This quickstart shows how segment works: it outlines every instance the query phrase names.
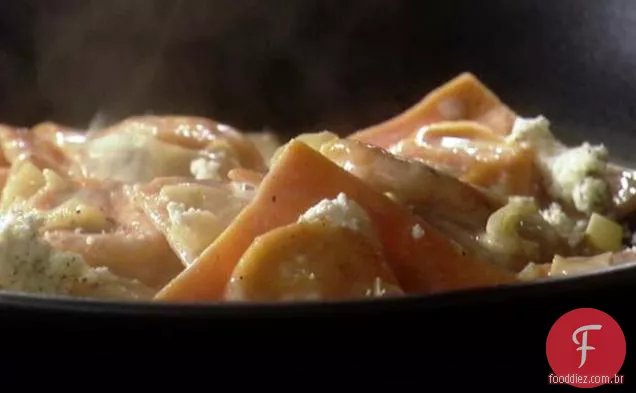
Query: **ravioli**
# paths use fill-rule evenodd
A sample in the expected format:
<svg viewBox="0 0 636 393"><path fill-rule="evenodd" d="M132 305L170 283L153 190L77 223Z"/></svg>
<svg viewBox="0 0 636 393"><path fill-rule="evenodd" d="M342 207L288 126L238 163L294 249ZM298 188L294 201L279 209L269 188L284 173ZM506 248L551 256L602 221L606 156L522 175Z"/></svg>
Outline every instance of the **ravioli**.
<svg viewBox="0 0 636 393"><path fill-rule="evenodd" d="M0 201L0 212L5 215L15 211L22 214L35 213L43 220L42 237L56 249L80 254L92 267L107 267L116 275L138 280L153 288L159 288L182 269L181 264L168 245L162 233L157 230L142 211L137 208L132 199L128 185L114 181L98 181L91 179L77 179L65 178L49 169L42 170L27 159L16 161L13 166Z"/></svg>
<svg viewBox="0 0 636 393"><path fill-rule="evenodd" d="M138 205L155 225L165 236L174 251L185 266L189 266L221 233L250 201L253 196L253 188L245 183L233 182L223 182L215 180L199 180L183 178L167 178L154 180L148 184L135 186L134 192Z"/></svg>

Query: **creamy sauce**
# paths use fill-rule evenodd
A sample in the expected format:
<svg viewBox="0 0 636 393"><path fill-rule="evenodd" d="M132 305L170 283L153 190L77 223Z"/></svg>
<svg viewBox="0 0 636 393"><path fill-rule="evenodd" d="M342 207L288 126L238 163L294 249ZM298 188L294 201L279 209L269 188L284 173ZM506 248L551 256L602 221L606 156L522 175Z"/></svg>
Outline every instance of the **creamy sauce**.
<svg viewBox="0 0 636 393"><path fill-rule="evenodd" d="M40 239L38 231L42 221L34 214L29 215L5 215L0 222L0 290L48 294L119 299L147 299L154 295L155 291L134 280L122 279L113 274L105 267L91 268L79 254L58 251Z"/></svg>

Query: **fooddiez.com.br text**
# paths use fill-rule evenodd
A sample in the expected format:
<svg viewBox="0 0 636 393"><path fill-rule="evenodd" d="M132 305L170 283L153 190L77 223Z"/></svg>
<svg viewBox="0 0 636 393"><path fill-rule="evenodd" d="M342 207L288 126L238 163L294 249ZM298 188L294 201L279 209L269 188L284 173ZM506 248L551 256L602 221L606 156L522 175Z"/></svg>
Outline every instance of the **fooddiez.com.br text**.
<svg viewBox="0 0 636 393"><path fill-rule="evenodd" d="M593 384L595 385L599 383L608 384L615 384L619 385L624 383L624 376L622 375L607 376L591 375L582 375L573 373L565 375L556 375L552 373L548 376L549 384Z"/></svg>

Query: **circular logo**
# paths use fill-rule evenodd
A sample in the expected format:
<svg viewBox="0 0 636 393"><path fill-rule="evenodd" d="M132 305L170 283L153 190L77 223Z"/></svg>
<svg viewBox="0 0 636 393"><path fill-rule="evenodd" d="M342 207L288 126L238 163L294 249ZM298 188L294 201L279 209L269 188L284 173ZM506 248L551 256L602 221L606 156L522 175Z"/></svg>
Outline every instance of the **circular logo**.
<svg viewBox="0 0 636 393"><path fill-rule="evenodd" d="M624 334L618 323L610 316L604 312L591 308L579 308L566 313L555 322L548 334L546 346L546 352L547 358L556 379L561 383L565 383L576 387L591 388L611 383L622 367L626 354L626 343Z"/></svg>

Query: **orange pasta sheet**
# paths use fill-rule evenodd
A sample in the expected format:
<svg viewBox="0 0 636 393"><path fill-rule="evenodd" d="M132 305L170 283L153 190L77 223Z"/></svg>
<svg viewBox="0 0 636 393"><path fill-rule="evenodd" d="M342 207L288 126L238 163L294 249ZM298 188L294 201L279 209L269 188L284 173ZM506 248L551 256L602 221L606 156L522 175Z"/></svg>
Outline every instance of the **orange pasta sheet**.
<svg viewBox="0 0 636 393"><path fill-rule="evenodd" d="M225 288L233 271L243 254L257 237L277 228L295 222L300 214L326 197L330 199L342 192L355 201L368 213L378 233L388 263L393 270L402 289L407 293L427 293L445 290L494 285L516 281L516 277L496 266L471 258L444 236L424 221L344 170L302 142L291 140L261 184L257 196L213 244L186 270L160 291L155 299L167 301L218 301L223 299ZM421 237L412 236L413 228L419 225L423 233Z"/></svg>
<svg viewBox="0 0 636 393"><path fill-rule="evenodd" d="M351 135L350 138L381 147L388 148L426 125L442 121L472 120L484 125L500 135L504 135L510 132L516 116L499 98L471 73L463 73L445 84L432 91L419 102L404 112L387 121L359 131Z"/></svg>

